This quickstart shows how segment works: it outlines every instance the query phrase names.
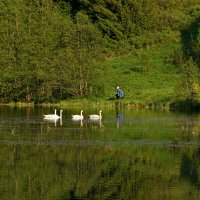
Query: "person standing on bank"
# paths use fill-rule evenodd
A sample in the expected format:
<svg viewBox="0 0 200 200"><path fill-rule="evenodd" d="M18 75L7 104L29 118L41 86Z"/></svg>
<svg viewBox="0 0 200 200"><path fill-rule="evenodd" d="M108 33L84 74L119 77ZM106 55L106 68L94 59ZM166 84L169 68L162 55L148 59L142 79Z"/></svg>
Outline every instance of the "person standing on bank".
<svg viewBox="0 0 200 200"><path fill-rule="evenodd" d="M123 99L124 97L124 93L121 87L119 86L118 85L116 92L116 98L119 99Z"/></svg>

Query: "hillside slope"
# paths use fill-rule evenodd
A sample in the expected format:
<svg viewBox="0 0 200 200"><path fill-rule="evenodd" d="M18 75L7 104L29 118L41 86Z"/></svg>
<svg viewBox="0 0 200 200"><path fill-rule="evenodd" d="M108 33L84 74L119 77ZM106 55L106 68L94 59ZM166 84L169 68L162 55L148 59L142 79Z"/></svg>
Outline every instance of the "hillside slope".
<svg viewBox="0 0 200 200"><path fill-rule="evenodd" d="M114 99L115 90L116 86L121 85L125 93L125 97L123 101L128 101L131 103L144 103L146 104L163 102L162 103L172 102L176 96L175 92L175 88L177 85L180 76L179 71L175 66L169 64L169 57L173 50L173 45L165 45L167 46L154 47L147 49L138 50L132 55L128 56L109 59L100 66L104 68L105 88L105 99Z"/></svg>

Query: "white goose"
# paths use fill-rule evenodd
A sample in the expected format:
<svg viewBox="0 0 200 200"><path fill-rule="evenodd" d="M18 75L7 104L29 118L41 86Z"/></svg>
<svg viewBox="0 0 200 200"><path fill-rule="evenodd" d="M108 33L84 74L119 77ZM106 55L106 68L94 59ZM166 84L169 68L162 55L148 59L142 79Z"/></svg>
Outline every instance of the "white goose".
<svg viewBox="0 0 200 200"><path fill-rule="evenodd" d="M99 113L99 115L96 114L90 115L89 116L91 120L101 120L102 119L102 115L101 114L102 110L100 110Z"/></svg>
<svg viewBox="0 0 200 200"><path fill-rule="evenodd" d="M80 115L72 115L72 119L75 120L82 120L84 118L82 112L83 114L83 110L82 109Z"/></svg>
<svg viewBox="0 0 200 200"><path fill-rule="evenodd" d="M53 118L56 114L57 116L57 110L55 108L55 113L54 114L50 114L44 115L44 118Z"/></svg>
<svg viewBox="0 0 200 200"><path fill-rule="evenodd" d="M52 120L53 119L61 119L62 118L62 114L63 110L60 110L60 115L59 117L56 113L56 108L55 110L55 114L52 114L44 115L44 119Z"/></svg>

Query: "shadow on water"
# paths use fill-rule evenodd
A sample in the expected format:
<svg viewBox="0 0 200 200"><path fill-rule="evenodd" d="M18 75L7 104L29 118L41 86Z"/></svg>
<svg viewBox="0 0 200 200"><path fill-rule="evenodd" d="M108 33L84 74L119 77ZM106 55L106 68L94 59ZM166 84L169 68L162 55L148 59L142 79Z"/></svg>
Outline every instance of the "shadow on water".
<svg viewBox="0 0 200 200"><path fill-rule="evenodd" d="M181 161L181 166L180 177L187 179L194 185L200 187L200 172L199 174L200 166L200 147L193 151L192 155L184 153L182 156Z"/></svg>

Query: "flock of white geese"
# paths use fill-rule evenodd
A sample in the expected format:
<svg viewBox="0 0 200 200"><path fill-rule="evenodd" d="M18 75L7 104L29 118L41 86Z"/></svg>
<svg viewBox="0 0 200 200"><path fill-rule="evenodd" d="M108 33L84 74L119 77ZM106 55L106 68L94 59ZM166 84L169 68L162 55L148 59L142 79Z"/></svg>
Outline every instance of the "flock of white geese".
<svg viewBox="0 0 200 200"><path fill-rule="evenodd" d="M44 119L51 120L63 119L62 118L62 114L63 110L60 110L60 115L57 115L57 111L56 108L54 114L50 114L44 115ZM101 116L102 110L101 111L100 109L99 114L100 115L96 114L89 115L89 119L94 120L101 120L102 118L102 114ZM84 116L83 115L83 110L81 110L80 115L72 115L72 120L83 120Z"/></svg>

